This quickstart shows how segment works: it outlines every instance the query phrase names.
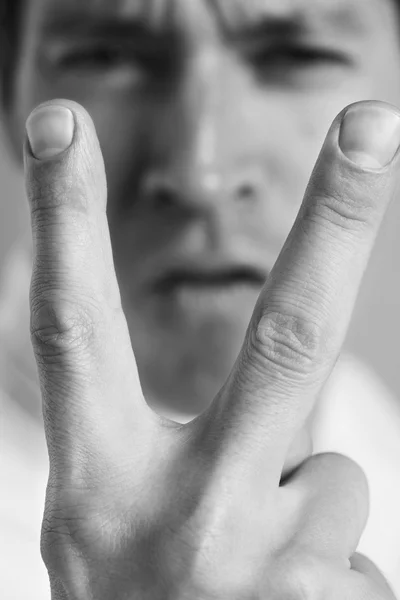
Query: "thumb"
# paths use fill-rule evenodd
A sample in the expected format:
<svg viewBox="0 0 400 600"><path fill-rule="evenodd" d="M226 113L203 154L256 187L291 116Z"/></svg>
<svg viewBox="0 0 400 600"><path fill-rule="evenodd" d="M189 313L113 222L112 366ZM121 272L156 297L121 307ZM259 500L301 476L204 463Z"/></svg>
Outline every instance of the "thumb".
<svg viewBox="0 0 400 600"><path fill-rule="evenodd" d="M389 584L383 574L379 570L375 564L368 558L364 555L359 553L354 553L350 559L351 569L357 572L366 576L378 586L379 590L387 592L394 598L393 592Z"/></svg>

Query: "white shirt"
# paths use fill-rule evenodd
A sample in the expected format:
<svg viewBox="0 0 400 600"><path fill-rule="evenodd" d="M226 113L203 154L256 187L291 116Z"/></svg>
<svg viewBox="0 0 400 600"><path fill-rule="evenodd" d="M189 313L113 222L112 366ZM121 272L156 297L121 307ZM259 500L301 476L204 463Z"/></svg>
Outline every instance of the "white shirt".
<svg viewBox="0 0 400 600"><path fill-rule="evenodd" d="M47 572L40 554L40 534L48 472L48 457L41 417L39 385L29 338L29 315L28 294L31 271L27 260L15 252L10 258L0 294L0 563L0 599L5 600L50 600L50 590ZM314 452L335 451L349 456L364 469L370 485L370 516L358 549L374 561L386 577L400 600L400 403L371 370L353 356L342 354L321 396L313 423Z"/></svg>

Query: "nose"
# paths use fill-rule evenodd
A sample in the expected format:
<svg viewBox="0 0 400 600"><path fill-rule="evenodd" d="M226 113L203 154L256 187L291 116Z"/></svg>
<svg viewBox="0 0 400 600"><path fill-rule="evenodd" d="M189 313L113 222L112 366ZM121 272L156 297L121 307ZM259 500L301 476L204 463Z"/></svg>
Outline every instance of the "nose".
<svg viewBox="0 0 400 600"><path fill-rule="evenodd" d="M176 87L162 107L152 125L152 146L147 168L141 183L141 196L152 206L160 209L175 208L188 211L214 211L224 203L240 202L254 200L259 196L260 174L255 167L244 160L243 128L240 124L243 111L243 85L235 79L218 49L208 48L199 52L186 63L185 70Z"/></svg>

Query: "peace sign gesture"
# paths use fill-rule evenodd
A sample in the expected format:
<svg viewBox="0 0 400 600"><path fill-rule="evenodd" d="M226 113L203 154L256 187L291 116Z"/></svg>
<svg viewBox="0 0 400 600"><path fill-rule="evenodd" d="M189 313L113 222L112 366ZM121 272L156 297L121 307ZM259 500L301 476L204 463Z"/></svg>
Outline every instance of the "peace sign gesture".
<svg viewBox="0 0 400 600"><path fill-rule="evenodd" d="M367 519L368 497L365 477L357 466L340 455L313 456L281 483L285 460L340 352L359 286L381 222L398 181L400 114L391 106L376 102L353 104L336 118L326 139L292 231L259 298L239 356L225 384L205 412L184 426L158 416L147 405L141 387L115 273L106 214L107 190L103 160L93 123L85 110L76 103L64 100L43 104L29 118L27 128L32 143L25 142L26 187L31 209L34 244L34 264L31 288L31 335L40 377L50 470L42 532L42 554L49 572L53 600L162 600L199 600L304 598L385 599L394 598L374 566L354 553Z"/></svg>

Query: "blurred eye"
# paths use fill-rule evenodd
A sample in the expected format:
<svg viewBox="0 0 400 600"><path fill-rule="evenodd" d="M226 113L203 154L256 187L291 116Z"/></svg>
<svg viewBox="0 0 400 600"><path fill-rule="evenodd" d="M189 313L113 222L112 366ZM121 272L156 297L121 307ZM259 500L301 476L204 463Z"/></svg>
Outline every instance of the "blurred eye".
<svg viewBox="0 0 400 600"><path fill-rule="evenodd" d="M68 69L109 69L125 65L129 63L134 65L136 60L133 53L126 48L121 44L114 44L106 43L104 44L98 44L88 47L83 47L68 51L59 57L59 66Z"/></svg>
<svg viewBox="0 0 400 600"><path fill-rule="evenodd" d="M314 47L316 48L297 45L290 46L272 47L254 53L252 60L256 69L263 70L269 70L275 73L278 69L281 76L284 72L297 71L308 69L326 68L349 65L349 61L345 55L329 49Z"/></svg>

